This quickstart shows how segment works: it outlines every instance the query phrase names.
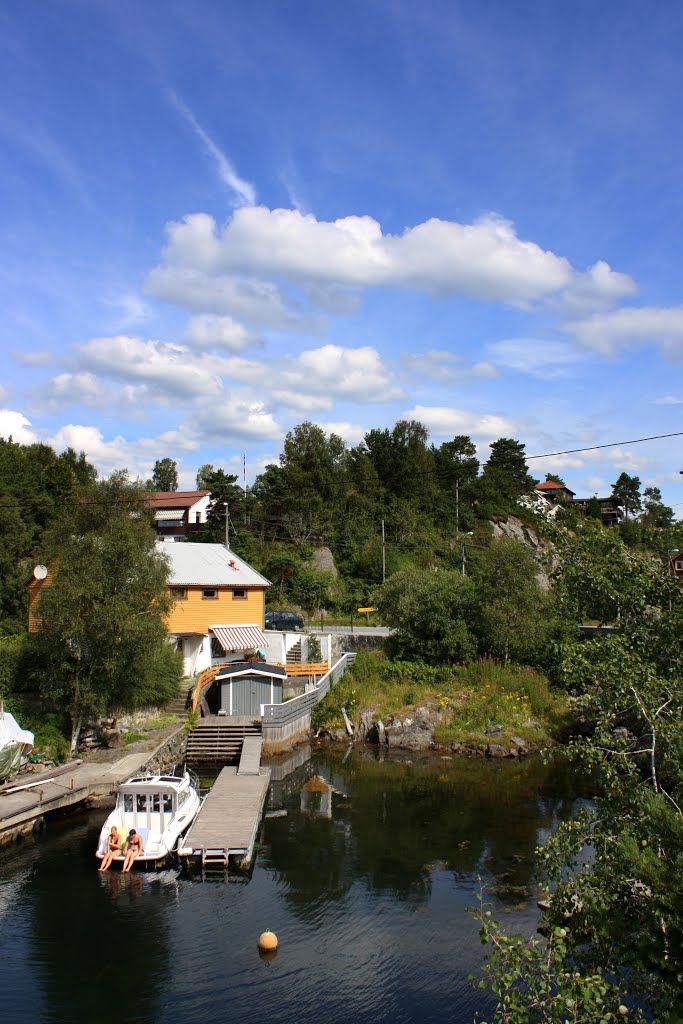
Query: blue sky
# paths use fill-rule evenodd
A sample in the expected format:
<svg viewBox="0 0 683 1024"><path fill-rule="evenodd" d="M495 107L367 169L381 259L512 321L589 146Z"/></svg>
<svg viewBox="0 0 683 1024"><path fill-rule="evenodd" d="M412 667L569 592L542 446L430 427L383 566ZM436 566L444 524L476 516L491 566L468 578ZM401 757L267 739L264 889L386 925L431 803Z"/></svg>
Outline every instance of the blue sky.
<svg viewBox="0 0 683 1024"><path fill-rule="evenodd" d="M308 418L356 445L369 428L391 426L400 416L421 419L435 443L470 433L485 461L489 443L502 435L520 439L532 455L683 430L683 335L681 133L683 6L673 2L571 3L351 0L345 4L161 0L9 0L0 7L0 64L4 86L0 123L0 334L4 372L0 381L0 434L85 449L102 474L127 466L132 476L148 476L156 457L177 459L182 487L193 487L197 465L209 462L240 474L246 447L250 479L279 453L286 430ZM530 462L535 476L557 471L578 494L606 493L622 469L660 487L667 501L683 511L681 438Z"/></svg>

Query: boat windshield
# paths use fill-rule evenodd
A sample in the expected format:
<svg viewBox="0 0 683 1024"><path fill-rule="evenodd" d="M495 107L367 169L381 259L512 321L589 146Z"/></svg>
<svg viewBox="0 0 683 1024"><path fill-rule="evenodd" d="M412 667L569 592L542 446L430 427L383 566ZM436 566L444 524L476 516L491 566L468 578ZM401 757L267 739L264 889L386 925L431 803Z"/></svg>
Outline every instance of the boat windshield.
<svg viewBox="0 0 683 1024"><path fill-rule="evenodd" d="M173 809L173 794L169 792L125 793L121 795L124 813L132 813L145 814L149 811L158 813L162 810L166 813L171 813Z"/></svg>

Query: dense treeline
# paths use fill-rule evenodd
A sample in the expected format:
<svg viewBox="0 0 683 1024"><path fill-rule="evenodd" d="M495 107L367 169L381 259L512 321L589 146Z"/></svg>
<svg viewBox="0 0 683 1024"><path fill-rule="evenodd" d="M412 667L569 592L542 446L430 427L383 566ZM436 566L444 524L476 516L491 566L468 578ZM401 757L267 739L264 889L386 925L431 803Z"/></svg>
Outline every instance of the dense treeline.
<svg viewBox="0 0 683 1024"><path fill-rule="evenodd" d="M32 567L33 557L40 545L44 532L66 508L74 506L80 489L94 483L98 471L88 462L84 452L76 453L71 447L59 455L46 444L23 445L0 437L0 533L2 537L0 548L0 636L20 633L26 630L28 598L24 580Z"/></svg>
<svg viewBox="0 0 683 1024"><path fill-rule="evenodd" d="M321 609L344 614L371 601L378 585L396 573L439 569L474 573L491 538L490 522L513 513L545 531L544 521L518 505L519 497L532 491L535 482L529 472L522 443L507 437L493 442L488 460L480 466L472 439L462 434L437 446L429 442L427 429L420 422L401 420L390 429L372 429L356 447L347 447L340 437L306 421L287 434L278 463L267 466L245 495L234 476L208 463L199 467L196 486L210 490L213 503L202 541L222 542L229 533L231 546L273 581L269 603L295 605L308 612ZM98 474L84 453L69 449L58 456L47 444L22 445L0 438L0 520L4 542L0 554L0 636L25 630L27 598L24 582L38 551L43 533L64 508L73 507L81 490L94 484ZM641 547L660 556L683 545L683 532L655 486L641 491L640 479L621 473L612 489L626 514L617 532L629 546ZM172 458L159 457L147 489L177 489L177 467ZM564 509L556 522L575 528L587 521L574 507ZM331 550L337 575L333 576L313 555L323 545ZM597 503L587 509L588 518L601 515Z"/></svg>
<svg viewBox="0 0 683 1024"><path fill-rule="evenodd" d="M245 497L233 478L222 474L217 483L220 499L213 512L210 537L219 540L225 535L225 502L230 510L233 545L276 584L271 599L297 604L305 610L323 607L343 612L368 603L378 584L399 571L433 568L461 570L464 557L475 566L481 550L490 543L491 522L514 513L545 531L543 520L519 506L519 498L532 492L535 482L529 472L522 443L505 437L493 442L488 460L480 466L472 440L463 434L437 446L429 443L427 428L417 421L398 421L392 429L370 430L358 446L347 448L341 438L305 421L286 436L278 465L268 465ZM638 478L622 473L613 486L614 495L628 514L617 531L629 546L644 546L660 557L683 543L683 534L657 488L645 488L643 509ZM332 587L330 577L314 569L313 549L322 545L330 547L339 576ZM564 508L555 522L575 529L587 521L575 507ZM197 481L215 491L210 482L213 466L204 466Z"/></svg>

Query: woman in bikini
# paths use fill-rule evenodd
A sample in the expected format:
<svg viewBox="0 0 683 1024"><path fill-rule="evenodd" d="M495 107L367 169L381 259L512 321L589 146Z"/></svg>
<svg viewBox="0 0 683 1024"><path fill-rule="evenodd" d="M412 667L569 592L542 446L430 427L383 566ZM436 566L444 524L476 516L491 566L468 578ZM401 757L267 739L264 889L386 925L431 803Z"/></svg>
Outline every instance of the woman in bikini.
<svg viewBox="0 0 683 1024"><path fill-rule="evenodd" d="M121 853L121 837L116 826L112 826L108 839L107 848L98 871L106 871L110 866L114 857Z"/></svg>
<svg viewBox="0 0 683 1024"><path fill-rule="evenodd" d="M126 840L126 851L122 869L123 872L129 872L133 862L139 855L142 851L143 844L142 837L133 829L131 829Z"/></svg>

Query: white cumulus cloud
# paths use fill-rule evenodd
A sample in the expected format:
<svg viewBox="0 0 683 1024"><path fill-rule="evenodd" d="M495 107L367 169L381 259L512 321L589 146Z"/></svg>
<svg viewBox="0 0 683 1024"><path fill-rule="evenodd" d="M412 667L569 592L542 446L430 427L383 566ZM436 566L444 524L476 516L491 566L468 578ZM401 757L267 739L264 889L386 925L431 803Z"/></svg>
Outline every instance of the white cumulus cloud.
<svg viewBox="0 0 683 1024"><path fill-rule="evenodd" d="M106 396L106 389L103 384L96 376L89 372L73 373L66 372L53 377L46 388L47 400L54 405L60 405L70 403L80 403L95 406L101 405Z"/></svg>
<svg viewBox="0 0 683 1024"><path fill-rule="evenodd" d="M328 344L316 349L305 350L297 358L285 362L279 374L279 383L287 390L297 389L304 394L320 396L331 399L348 398L356 401L375 402L388 401L403 397L404 391L395 385L377 350L369 346L350 348L338 345Z"/></svg>
<svg viewBox="0 0 683 1024"><path fill-rule="evenodd" d="M321 284L360 288L374 286L408 287L434 294L462 294L482 299L526 303L569 286L573 275L569 262L532 242L519 239L511 222L491 215L469 225L435 218L409 228L399 235L383 234L380 223L370 216L348 216L332 222L318 221L313 215L285 209L271 210L264 206L248 206L237 209L222 231L207 213L192 214L167 226L168 242L163 255L167 267L194 269L210 275L246 274L258 277L275 277L306 285Z"/></svg>
<svg viewBox="0 0 683 1024"><path fill-rule="evenodd" d="M80 345L77 350L78 357L87 367L111 378L118 379L134 385L143 384L155 389L159 396L171 395L175 397L190 398L218 396L223 389L222 381L211 359L193 352L182 346L154 340L146 340L136 337L121 335L113 337L95 338Z"/></svg>
<svg viewBox="0 0 683 1024"><path fill-rule="evenodd" d="M477 438L485 438L515 437L519 427L512 420L496 414L488 414L449 407L442 407L417 405L401 414L402 419L417 420L426 426L430 434L438 438L450 438L462 434Z"/></svg>
<svg viewBox="0 0 683 1024"><path fill-rule="evenodd" d="M18 411L7 409L0 409L0 437L7 439L11 438L16 442L22 444L31 444L39 440L39 438L31 423L24 414Z"/></svg>
<svg viewBox="0 0 683 1024"><path fill-rule="evenodd" d="M239 352L259 342L245 326L229 316L221 316L209 314L202 314L190 318L185 328L184 335L184 340L193 347L205 349L212 348L224 349L230 351Z"/></svg>
<svg viewBox="0 0 683 1024"><path fill-rule="evenodd" d="M597 313L590 317L569 322L564 325L565 330L572 334L581 345L603 355L610 356L617 354L620 350L646 343L658 343L666 357L675 360L683 358L683 306L669 308L647 307L628 307L604 313Z"/></svg>

